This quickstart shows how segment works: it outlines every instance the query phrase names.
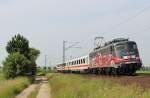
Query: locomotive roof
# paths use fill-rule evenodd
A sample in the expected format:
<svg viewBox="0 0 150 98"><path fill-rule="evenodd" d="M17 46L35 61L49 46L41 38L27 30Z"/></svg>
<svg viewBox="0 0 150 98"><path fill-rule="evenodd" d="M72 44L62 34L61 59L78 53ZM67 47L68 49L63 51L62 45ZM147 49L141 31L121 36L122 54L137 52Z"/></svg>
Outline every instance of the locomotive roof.
<svg viewBox="0 0 150 98"><path fill-rule="evenodd" d="M112 45L120 43L129 42L129 41L129 39L122 38L119 38L115 39L111 40L113 41L109 41L105 43L104 44L103 46L95 48L94 51L107 47ZM132 41L130 41L130 42L134 42Z"/></svg>
<svg viewBox="0 0 150 98"><path fill-rule="evenodd" d="M105 46L116 43L121 42L129 41L129 39L121 38L116 38L118 39L114 39L111 41L106 42L104 45Z"/></svg>

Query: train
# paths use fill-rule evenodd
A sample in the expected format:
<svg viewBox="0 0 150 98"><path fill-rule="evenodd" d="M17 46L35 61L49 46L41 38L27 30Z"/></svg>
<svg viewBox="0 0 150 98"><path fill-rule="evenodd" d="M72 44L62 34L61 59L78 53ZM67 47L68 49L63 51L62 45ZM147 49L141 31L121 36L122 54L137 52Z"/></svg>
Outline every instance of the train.
<svg viewBox="0 0 150 98"><path fill-rule="evenodd" d="M129 39L123 38L117 38L103 44L105 45L101 46L100 46L96 48L92 51L86 55L65 61L65 63L59 64L56 67L56 68L58 72L71 73L84 73L101 74L109 75L114 74L126 74L131 75L135 73L136 71L142 67L142 63L137 46L136 42L134 41L130 41Z"/></svg>

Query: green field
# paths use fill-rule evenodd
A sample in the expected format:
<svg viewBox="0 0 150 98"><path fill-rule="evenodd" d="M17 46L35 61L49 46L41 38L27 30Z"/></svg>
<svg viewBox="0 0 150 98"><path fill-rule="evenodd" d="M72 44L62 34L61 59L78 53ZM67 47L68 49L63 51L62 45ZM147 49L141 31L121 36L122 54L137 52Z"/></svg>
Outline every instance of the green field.
<svg viewBox="0 0 150 98"><path fill-rule="evenodd" d="M10 80L4 80L6 79L0 80L0 98L15 98L16 94L18 94L20 92L26 87L30 84L30 79L26 77L20 77Z"/></svg>
<svg viewBox="0 0 150 98"><path fill-rule="evenodd" d="M135 73L147 74L150 74L150 70L140 70Z"/></svg>
<svg viewBox="0 0 150 98"><path fill-rule="evenodd" d="M70 74L69 75L65 74L59 74L56 73L52 74L48 74L48 76L49 82L51 86L52 98L150 98L150 90L144 90L138 86L137 85L123 86L118 84L111 81L99 79L96 79L88 77L84 77L80 75L76 75Z"/></svg>
<svg viewBox="0 0 150 98"><path fill-rule="evenodd" d="M4 79L2 72L0 72L0 81Z"/></svg>

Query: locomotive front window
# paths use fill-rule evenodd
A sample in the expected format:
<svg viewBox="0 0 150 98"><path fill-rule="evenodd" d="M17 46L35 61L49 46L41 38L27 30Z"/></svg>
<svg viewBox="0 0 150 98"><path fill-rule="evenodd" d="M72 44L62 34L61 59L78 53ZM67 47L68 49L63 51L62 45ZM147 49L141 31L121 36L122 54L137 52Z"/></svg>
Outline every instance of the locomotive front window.
<svg viewBox="0 0 150 98"><path fill-rule="evenodd" d="M118 57L128 56L127 47L127 45L123 44L119 44L121 45L117 45L116 48L116 53Z"/></svg>
<svg viewBox="0 0 150 98"><path fill-rule="evenodd" d="M137 47L136 43L132 42L130 42L128 43L120 44L116 45L116 53L118 57L120 57L132 55L139 56Z"/></svg>
<svg viewBox="0 0 150 98"><path fill-rule="evenodd" d="M130 55L134 55L139 56L139 55L136 43L128 43L128 47L129 53Z"/></svg>

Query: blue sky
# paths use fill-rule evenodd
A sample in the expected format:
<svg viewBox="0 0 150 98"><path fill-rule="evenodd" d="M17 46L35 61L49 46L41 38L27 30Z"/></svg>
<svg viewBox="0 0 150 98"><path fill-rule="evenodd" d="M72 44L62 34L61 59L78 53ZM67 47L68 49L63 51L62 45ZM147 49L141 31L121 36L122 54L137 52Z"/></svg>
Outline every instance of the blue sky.
<svg viewBox="0 0 150 98"><path fill-rule="evenodd" d="M7 43L15 34L19 33L23 35L30 40L30 46L37 48L42 52L37 62L39 66L40 65L44 65L44 57L45 53L48 57L48 63L54 64L62 61L62 40L68 40L67 46L75 42L80 42L79 45L83 49L71 49L66 52L67 58L80 56L89 53L93 48L93 41L95 36L104 36L106 40L110 40L114 38L121 37L126 37L137 42L140 53L142 59L144 64L150 64L149 56L150 52L150 48L149 44L150 40L150 17L150 1L148 0L89 0L0 0L0 46L1 50L0 51L0 61L3 61L7 54L5 50L5 47ZM148 8L144 10L144 8ZM133 16L138 15L135 17Z"/></svg>

